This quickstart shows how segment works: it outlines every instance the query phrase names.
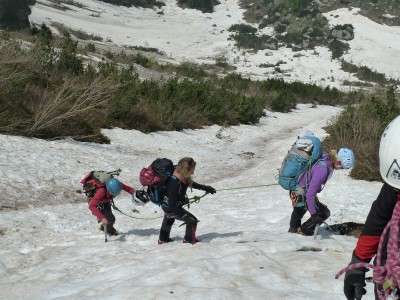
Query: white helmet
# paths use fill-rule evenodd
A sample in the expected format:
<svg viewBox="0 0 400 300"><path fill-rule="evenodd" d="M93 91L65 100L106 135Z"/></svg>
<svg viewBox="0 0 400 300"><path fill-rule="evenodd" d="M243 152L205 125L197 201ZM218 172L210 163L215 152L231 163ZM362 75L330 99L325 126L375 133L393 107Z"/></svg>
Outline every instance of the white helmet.
<svg viewBox="0 0 400 300"><path fill-rule="evenodd" d="M311 131L307 129L301 129L298 134L298 139L301 139L307 136L314 136L314 133Z"/></svg>
<svg viewBox="0 0 400 300"><path fill-rule="evenodd" d="M392 120L386 128L382 135L380 143L379 152L379 157L380 173L384 181L393 187L393 188L400 189L400 116L398 116L393 120Z"/></svg>

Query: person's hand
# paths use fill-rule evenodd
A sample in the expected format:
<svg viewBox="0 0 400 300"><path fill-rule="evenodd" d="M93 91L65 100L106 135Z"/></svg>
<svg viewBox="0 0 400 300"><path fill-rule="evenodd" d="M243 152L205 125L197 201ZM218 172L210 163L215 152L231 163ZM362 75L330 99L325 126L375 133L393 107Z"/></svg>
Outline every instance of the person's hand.
<svg viewBox="0 0 400 300"><path fill-rule="evenodd" d="M105 225L109 224L108 220L105 218L104 217L101 221L102 224Z"/></svg>
<svg viewBox="0 0 400 300"><path fill-rule="evenodd" d="M348 300L361 300L362 296L366 294L366 290L364 287L366 286L365 279L366 268L360 267L362 268L355 268L350 270L346 272L344 282L344 293L347 299ZM360 260L354 253L352 259L350 264L360 263L365 261Z"/></svg>
<svg viewBox="0 0 400 300"><path fill-rule="evenodd" d="M291 201L292 201L292 206L295 207L300 199L301 197L301 196L293 191L290 191L289 193Z"/></svg>
<svg viewBox="0 0 400 300"><path fill-rule="evenodd" d="M216 192L215 188L214 188L210 186L205 185L204 184L203 189L206 193L215 194Z"/></svg>

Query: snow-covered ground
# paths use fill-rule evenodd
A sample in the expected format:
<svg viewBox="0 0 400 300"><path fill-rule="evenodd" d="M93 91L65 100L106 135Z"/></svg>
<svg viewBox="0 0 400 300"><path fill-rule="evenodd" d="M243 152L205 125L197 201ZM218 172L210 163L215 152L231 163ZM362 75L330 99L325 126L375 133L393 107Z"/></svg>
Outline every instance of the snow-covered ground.
<svg viewBox="0 0 400 300"><path fill-rule="evenodd" d="M342 292L343 278L335 280L334 275L348 263L357 240L353 237L336 235L320 227L317 239L287 233L291 209L288 193L277 185L276 177L281 161L300 129L309 129L322 139L326 134L323 128L342 109L324 106L299 105L299 109L287 114L267 112L258 125L245 125L230 127L211 126L198 130L144 134L134 130L111 129L102 131L112 140L109 145L76 142L71 140L51 141L0 135L0 205L5 209L0 211L0 299L263 299L344 299ZM44 0L34 5L30 19L37 24L55 22L111 40L104 45L134 45L159 48L176 61L214 62L215 58L222 55L243 74L262 79L273 76L257 66L262 63L288 62L280 67L289 70L285 79L340 87L344 80L356 80L353 76L341 71L339 62L330 60L330 54L325 48L300 52L304 55L296 58L286 49L248 53L237 50L228 38L230 25L242 22L243 11L234 0L221 0L213 14L203 14L195 10L182 10L169 0L166 6L156 10L117 7L93 0L77 0L86 7L69 6L73 10L63 11L50 8ZM116 212L116 227L121 234L105 243L95 218L88 209L84 196L75 192L80 188L79 180L89 171L122 169L120 180L139 189L138 172L158 157L168 157L176 163L182 156L191 156L198 162L194 179L198 182L214 186L218 192L201 199L200 203L191 205L190 211L200 219L197 234L201 242L193 246L181 243L185 228L174 225L171 236L176 242L164 245L156 244L163 213L154 204L139 208L139 214L133 212L129 194L124 193L115 199L116 205L131 218ZM349 42L351 49L343 58L356 64L364 65L398 79L400 60L400 28L376 24L358 14L356 9L346 9L325 14L332 25L351 22L355 28L356 38ZM349 222L364 222L372 202L380 190L381 183L352 180L344 170L336 171L319 197L331 210L330 224ZM365 300L373 299L373 287L369 283ZM203 195L198 190L188 195Z"/></svg>
<svg viewBox="0 0 400 300"><path fill-rule="evenodd" d="M213 126L198 130L145 134L132 130L110 129L103 132L112 140L110 145L74 142L70 140L48 141L0 135L0 205L17 206L26 203L30 205L18 210L0 210L0 299L246 299L344 299L342 292L343 277L335 281L334 275L348 264L357 239L353 237L335 235L321 227L317 239L287 233L292 208L286 191L276 184L277 169L300 129L309 129L322 139L326 134L323 128L331 117L339 113L339 108L324 106L299 105L299 109L287 114L269 112L256 126L243 125L228 128ZM182 156L191 156L198 162L194 178L197 182L214 186L218 192L214 195L207 195L197 204L192 204L190 210L200 221L197 234L201 242L193 246L181 243L184 231L179 222L173 226L171 237L176 241L162 246L157 244L162 212L155 204L139 208L140 214L134 214L129 194L123 192L115 201L118 208L134 218L115 212L117 218L116 227L121 234L105 243L95 218L88 209L84 196L74 192L80 188L79 180L89 171L95 169L113 170L122 167L120 180L139 189L138 175L141 168L148 165L157 157L169 157L176 163ZM381 183L351 180L347 171L336 171L319 197L331 210L330 224L352 221L363 223L371 205L381 187ZM372 285L368 284L366 300L373 299ZM203 195L198 190L188 195Z"/></svg>
<svg viewBox="0 0 400 300"><path fill-rule="evenodd" d="M33 8L29 19L36 24L46 23L56 31L51 25L52 22L61 23L72 29L103 37L105 45L134 46L152 47L163 51L170 59L178 62L189 61L200 63L215 63L216 58L225 57L230 64L237 67L236 72L254 79L265 79L271 77L280 77L288 81L298 81L343 89L348 89L342 85L345 80L352 82L359 81L354 75L343 71L339 60L331 60L331 53L328 49L321 47L308 51L293 52L287 48L282 48L276 51L264 50L253 53L240 50L234 46L234 41L228 39L230 34L229 27L234 24L243 23L243 10L239 6L237 0L220 0L221 4L215 6L215 12L204 14L197 10L179 8L174 0L165 0L166 6L156 9L149 9L120 7L94 0L78 0L73 2L84 4L84 8L66 5L70 10L64 11L49 7L49 1L38 1ZM366 66L391 78L400 79L400 27L391 27L376 23L359 14L357 8L335 10L325 14L331 25L351 23L355 29L355 39L349 42L350 50L343 58L347 61L360 66ZM275 64L282 61L286 63L279 66L285 72L275 74L273 68L261 68L259 64Z"/></svg>

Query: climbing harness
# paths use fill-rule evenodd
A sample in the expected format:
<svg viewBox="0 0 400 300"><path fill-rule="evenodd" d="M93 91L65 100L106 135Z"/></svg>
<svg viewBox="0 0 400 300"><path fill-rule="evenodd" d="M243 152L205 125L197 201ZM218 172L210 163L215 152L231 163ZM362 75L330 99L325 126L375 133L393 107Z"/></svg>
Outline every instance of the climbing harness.
<svg viewBox="0 0 400 300"><path fill-rule="evenodd" d="M336 280L344 273L351 269L363 267L369 268L373 270L373 281L375 284L379 300L388 299L389 295L393 297L392 299L398 299L396 296L400 282L400 262L399 239L400 206L400 201L398 201L394 209L391 219L386 226L380 238L376 260L376 266L369 263L360 263L352 264L340 271L335 277ZM384 245L385 236L390 229L387 245L387 259L385 264L381 266L382 249Z"/></svg>

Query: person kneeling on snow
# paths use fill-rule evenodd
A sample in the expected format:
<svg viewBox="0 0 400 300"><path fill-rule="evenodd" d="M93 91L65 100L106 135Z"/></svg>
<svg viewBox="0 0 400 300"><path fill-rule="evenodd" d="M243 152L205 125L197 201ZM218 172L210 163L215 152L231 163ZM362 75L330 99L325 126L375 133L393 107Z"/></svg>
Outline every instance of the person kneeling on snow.
<svg viewBox="0 0 400 300"><path fill-rule="evenodd" d="M345 148L341 148L339 151L333 150L328 154L323 152L321 160L313 165L310 170L307 170L300 179L299 184L301 186L307 187L305 191L305 196L300 195L293 192L289 193L292 201L293 210L291 215L289 233L298 233L304 235L313 235L316 226L324 222L330 215L330 211L327 206L319 201L317 197L317 193L320 193L326 183L331 177L334 170L351 168L355 161L354 153L349 149ZM301 220L307 211L307 209L311 216L307 221L301 224Z"/></svg>
<svg viewBox="0 0 400 300"><path fill-rule="evenodd" d="M89 208L92 213L97 217L98 221L102 223L100 227L100 230L104 231L104 226L107 226L107 234L117 236L118 234L117 230L113 226L116 219L113 213L111 208L114 197L118 196L122 190L123 190L131 194L135 193L135 189L121 182L115 178L111 178L105 181L105 185L98 188L94 196L89 202Z"/></svg>
<svg viewBox="0 0 400 300"><path fill-rule="evenodd" d="M196 217L182 207L187 203L187 198L186 194L188 187L201 190L213 194L217 192L213 187L199 184L193 181L191 177L194 174L196 163L191 157L183 157L178 163L172 175L168 180L166 184L166 188L165 197L162 206L161 206L165 214L161 227L159 237L158 244L164 244L173 241L170 237L171 228L175 221L175 219L182 221L186 224L186 230L183 243L189 243L194 244L199 241L196 238L196 230L198 221Z"/></svg>

